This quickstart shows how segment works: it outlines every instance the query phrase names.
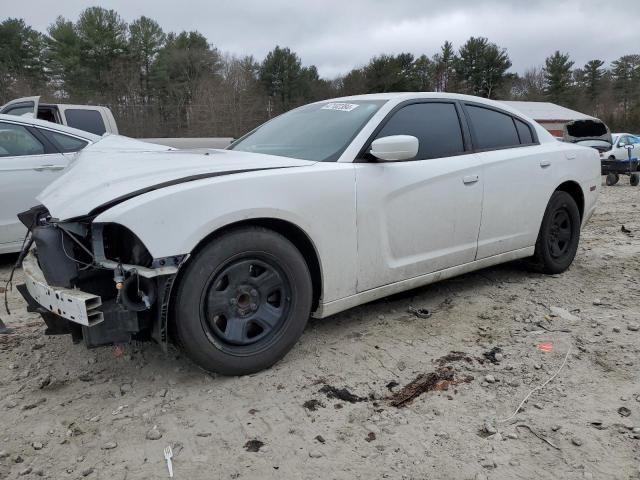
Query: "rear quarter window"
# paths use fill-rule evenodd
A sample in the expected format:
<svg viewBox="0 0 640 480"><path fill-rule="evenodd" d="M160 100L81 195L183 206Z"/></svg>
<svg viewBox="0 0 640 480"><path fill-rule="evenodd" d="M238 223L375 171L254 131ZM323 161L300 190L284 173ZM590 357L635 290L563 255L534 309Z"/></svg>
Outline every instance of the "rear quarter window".
<svg viewBox="0 0 640 480"><path fill-rule="evenodd" d="M514 119L521 143L524 145L533 144L534 142L533 136L531 131L531 127L524 122L518 119Z"/></svg>
<svg viewBox="0 0 640 480"><path fill-rule="evenodd" d="M58 150L65 153L76 152L87 146L88 142L84 140L64 134L43 129L38 129L49 141L55 145Z"/></svg>
<svg viewBox="0 0 640 480"><path fill-rule="evenodd" d="M510 115L505 114L490 109L467 104L466 108L473 131L475 135L474 141L476 149L481 150L514 147L520 145L520 141L514 120Z"/></svg>
<svg viewBox="0 0 640 480"><path fill-rule="evenodd" d="M106 132L106 128L102 116L100 112L95 110L71 109L66 109L64 112L68 126L89 132L98 135L102 135Z"/></svg>

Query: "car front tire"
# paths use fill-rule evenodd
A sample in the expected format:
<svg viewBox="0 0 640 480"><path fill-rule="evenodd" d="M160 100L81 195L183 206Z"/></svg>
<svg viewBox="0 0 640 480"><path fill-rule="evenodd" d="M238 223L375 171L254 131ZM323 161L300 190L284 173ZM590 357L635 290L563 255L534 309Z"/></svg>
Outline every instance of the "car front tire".
<svg viewBox="0 0 640 480"><path fill-rule="evenodd" d="M312 283L308 267L303 256L291 242L276 232L260 227L251 226L238 228L215 238L194 255L181 278L176 295L174 312L175 330L182 348L202 368L225 375L245 375L268 368L284 357L301 336L309 317L312 301Z"/></svg>
<svg viewBox="0 0 640 480"><path fill-rule="evenodd" d="M551 197L544 214L535 247L534 255L531 259L530 264L535 271L548 274L555 274L563 272L571 265L576 254L579 241L581 222L580 212L576 203L571 195L563 191L555 191Z"/></svg>

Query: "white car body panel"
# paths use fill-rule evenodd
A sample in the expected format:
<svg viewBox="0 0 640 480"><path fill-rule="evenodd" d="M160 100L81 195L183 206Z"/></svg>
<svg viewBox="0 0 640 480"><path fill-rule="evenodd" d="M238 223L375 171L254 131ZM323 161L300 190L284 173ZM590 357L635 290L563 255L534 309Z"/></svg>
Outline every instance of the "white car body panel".
<svg viewBox="0 0 640 480"><path fill-rule="evenodd" d="M324 318L365 303L426 285L484 268L519 259L529 257L534 254L534 246L527 248L504 253L468 263L407 279L375 288L334 301L321 303L313 316L317 318Z"/></svg>
<svg viewBox="0 0 640 480"><path fill-rule="evenodd" d="M164 146L156 150L150 144L134 141L141 144L141 148L128 151L111 144L108 138L95 146L87 148L62 179L51 184L38 196L38 200L45 204L57 219L63 220L87 214L91 210L120 197L130 193L185 178L226 172L308 165L314 162L254 154L219 150L197 151L172 150ZM104 152L103 148L108 148L108 154Z"/></svg>
<svg viewBox="0 0 640 480"><path fill-rule="evenodd" d="M600 163L596 150L558 142L547 131L514 109L497 102L455 94L413 93L368 95L333 100L367 99L388 100L351 141L337 162L316 162L236 151L147 152L109 153L99 151L98 145L86 149L66 174L38 196L54 218L64 220L85 215L98 209L94 223L115 222L128 228L142 241L154 258L189 254L204 239L224 226L254 219L276 219L294 224L309 237L317 253L321 269L322 296L314 316L323 317L380 297L501 262L531 256L546 205L553 191L566 180L578 185L584 199L584 223L594 210L600 183ZM448 158L388 163L353 163L358 154L383 118L402 101L421 98L443 98L484 103L527 120L536 132L539 144L484 152L471 152Z"/></svg>
<svg viewBox="0 0 640 480"><path fill-rule="evenodd" d="M142 195L120 204L99 215L94 221L99 223L114 222L124 225L140 237L155 258L188 253L206 236L224 226L249 219L271 218L286 221L298 226L311 240L317 252L325 280L323 298L330 301L352 294L356 280L357 254L356 222L354 197L355 181L353 166L335 163L318 163L306 162L308 166L259 171L223 176L183 183ZM181 211L179 216L153 215L158 211ZM292 198L296 199L296 206L292 209Z"/></svg>
<svg viewBox="0 0 640 480"><path fill-rule="evenodd" d="M480 259L534 245L547 202L556 186L552 184L553 172L557 147L553 143L551 148L547 148L548 153L540 158L540 150L546 148L539 146L526 146L515 149L507 149L478 153L483 166L482 171L484 186L482 225L479 233L477 258ZM547 165L542 168L541 161ZM518 199L511 202L507 199Z"/></svg>
<svg viewBox="0 0 640 480"><path fill-rule="evenodd" d="M579 179L583 185L595 186L599 188L600 181L599 162L595 150L586 148L577 148L571 144L561 143L559 149L557 144L550 143L535 146L478 153L483 157L483 175L485 182L482 225L478 241L478 249L477 260L502 253L527 247L535 244L539 229L548 200L555 189L566 180ZM591 207L591 201L595 202L595 196L587 189L584 193L585 206Z"/></svg>
<svg viewBox="0 0 640 480"><path fill-rule="evenodd" d="M18 250L26 232L26 228L20 223L16 215L34 205L37 194L49 183L56 179L69 162L70 154L43 154L37 155L4 157L0 158L0 245L0 253L7 253ZM51 167L44 168L44 164Z"/></svg>
<svg viewBox="0 0 640 480"><path fill-rule="evenodd" d="M482 182L478 180L482 168L476 154L470 154L446 158L404 162L397 162L356 165L358 220L359 265L358 292L461 264L472 262L475 258L482 203ZM468 176L468 184L463 183Z"/></svg>

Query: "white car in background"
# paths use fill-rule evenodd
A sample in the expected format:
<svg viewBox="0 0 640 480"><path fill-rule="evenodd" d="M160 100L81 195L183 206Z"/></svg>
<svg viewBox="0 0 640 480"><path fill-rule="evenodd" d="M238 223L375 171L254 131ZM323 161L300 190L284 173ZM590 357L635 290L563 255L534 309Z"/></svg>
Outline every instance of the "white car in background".
<svg viewBox="0 0 640 480"><path fill-rule="evenodd" d="M99 140L99 136L83 131L41 120L0 114L0 254L19 251L26 230L17 217L18 213L32 206L38 193L59 176L76 152Z"/></svg>
<svg viewBox="0 0 640 480"><path fill-rule="evenodd" d="M88 146L100 142L100 151L110 152L135 150L140 151L168 151L170 147L152 144L116 135L99 136L91 133L46 121L22 116L6 115L0 114L0 254L19 252L27 231L16 215L35 204L37 195L62 174L63 170L76 158L78 152Z"/></svg>
<svg viewBox="0 0 640 480"><path fill-rule="evenodd" d="M42 204L20 214L22 222L31 228L34 245L22 262L27 283L18 287L33 310L41 312L50 332L69 333L89 347L152 338L164 345L172 337L203 368L229 375L248 374L271 366L288 352L300 337L310 314L321 318L388 295L503 262L526 258L535 270L556 275L570 267L577 250L581 228L593 213L601 184L599 155L594 149L556 141L547 130L509 106L482 98L446 93L390 93L348 97L306 105L276 117L233 143L227 150L103 153L88 146L69 170L37 197Z"/></svg>
<svg viewBox="0 0 640 480"><path fill-rule="evenodd" d="M640 156L640 151L635 151L635 149L640 149L640 139L634 135L626 133L612 133L612 148L609 150L601 153L601 158L609 160L620 160L624 161L629 159L629 151L628 146L633 145L633 149L631 149L631 157L635 157Z"/></svg>
<svg viewBox="0 0 640 480"><path fill-rule="evenodd" d="M27 118L39 119L89 132L101 136L107 134L119 134L118 127L113 114L107 106L87 105L56 104L40 102L40 96L32 96L13 100L0 107L0 114L4 114ZM226 137L217 137L162 138L140 138L141 141L182 149L205 148L226 148L233 139Z"/></svg>

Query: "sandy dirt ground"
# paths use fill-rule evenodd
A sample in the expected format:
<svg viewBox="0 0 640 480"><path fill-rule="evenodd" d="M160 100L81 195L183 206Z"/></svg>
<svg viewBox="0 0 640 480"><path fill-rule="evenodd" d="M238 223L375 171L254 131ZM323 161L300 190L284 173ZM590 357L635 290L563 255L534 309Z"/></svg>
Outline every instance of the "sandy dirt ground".
<svg viewBox="0 0 640 480"><path fill-rule="evenodd" d="M8 295L12 316L0 310L0 316L16 333L0 337L0 478L98 479L121 480L167 478L163 447L173 446L175 479L478 479L639 479L640 467L640 188L630 187L625 177L618 186L604 187L598 211L584 230L577 258L570 270L560 276L530 274L518 262L488 269L369 304L322 321L312 320L295 349L279 364L265 372L240 378L215 377L198 369L175 349L165 356L154 343L87 350L67 337L45 337L43 325L35 314L29 314L14 288ZM566 365L546 387L533 393L520 412L509 420L522 398L557 372L566 357ZM0 257L0 280L6 280L14 257ZM408 310L428 308L432 316L423 319ZM404 387L417 378L413 400Z"/></svg>

